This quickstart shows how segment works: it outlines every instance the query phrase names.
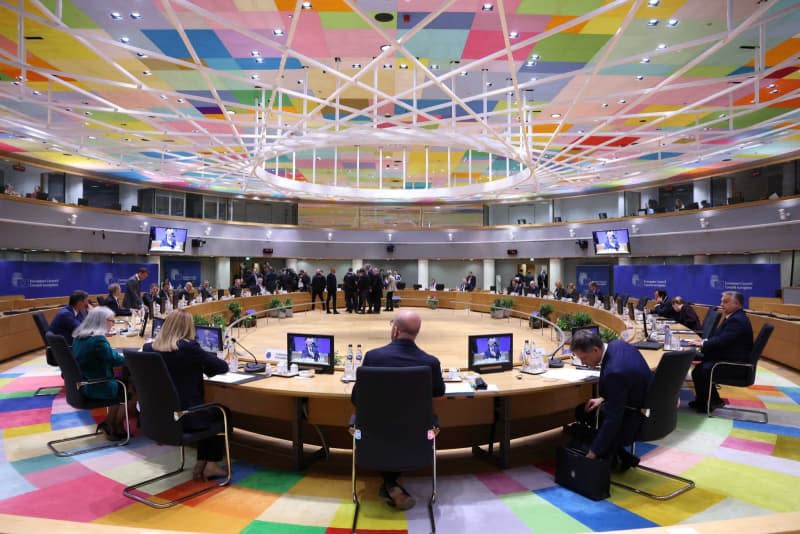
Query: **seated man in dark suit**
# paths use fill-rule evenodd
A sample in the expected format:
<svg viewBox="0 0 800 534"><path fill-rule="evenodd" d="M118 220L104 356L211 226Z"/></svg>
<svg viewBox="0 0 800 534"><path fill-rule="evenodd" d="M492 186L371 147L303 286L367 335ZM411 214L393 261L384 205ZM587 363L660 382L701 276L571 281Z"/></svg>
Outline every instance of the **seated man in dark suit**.
<svg viewBox="0 0 800 534"><path fill-rule="evenodd" d="M305 359L312 359L315 361L319 361L320 357L319 349L315 338L310 337L305 339L305 347L302 352L302 357Z"/></svg>
<svg viewBox="0 0 800 534"><path fill-rule="evenodd" d="M155 283L150 284L150 290L142 296L142 302L149 310L150 315L154 317L155 311L155 306L156 304L163 308L163 300L162 300L158 285Z"/></svg>
<svg viewBox="0 0 800 534"><path fill-rule="evenodd" d="M124 307L121 303L123 298L120 285L116 283L112 283L108 287L109 294L106 297L104 305L113 311L116 316L131 316L132 314L131 310Z"/></svg>
<svg viewBox="0 0 800 534"><path fill-rule="evenodd" d="M677 316L676 321L680 324L685 326L689 329L696 331L700 331L702 327L697 315L691 304L685 303L683 298L681 296L677 296L671 299L673 310Z"/></svg>
<svg viewBox="0 0 800 534"><path fill-rule="evenodd" d="M563 286L561 280L557 281L555 285L555 289L553 293L554 298L558 300L559 300L566 297L564 296L567 296L567 292Z"/></svg>
<svg viewBox="0 0 800 534"><path fill-rule="evenodd" d="M82 322L88 312L89 306L89 296L87 292L80 290L76 290L71 294L67 305L56 314L49 326L49 332L63 337L69 346L72 344L72 333Z"/></svg>
<svg viewBox="0 0 800 534"><path fill-rule="evenodd" d="M214 298L211 292L211 288L208 280L204 280L199 290L202 301L204 301Z"/></svg>
<svg viewBox="0 0 800 534"><path fill-rule="evenodd" d="M655 302L656 303L653 309L652 313L671 320L677 320L677 315L672 306L672 299L668 297L667 293L665 289L657 289L654 294Z"/></svg>
<svg viewBox="0 0 800 534"><path fill-rule="evenodd" d="M711 370L716 362L722 361L733 362L744 362L749 356L753 347L753 333L751 324L743 309L744 298L740 292L727 291L722 294L720 307L724 315L723 319L712 337L699 341L693 341L692 345L699 347L702 354L702 361L693 368L692 375L695 391L695 400L690 402L689 406L695 409L700 413L706 413L707 400ZM715 372L719 376L734 378L738 377L741 373L746 373L746 369L741 369L730 367L724 367ZM722 407L725 403L712 385L711 390L711 410Z"/></svg>
<svg viewBox="0 0 800 534"><path fill-rule="evenodd" d="M414 341L418 334L421 326L421 320L418 314L412 310L404 309L397 312L392 322L391 333L391 343L382 347L368 351L363 360L363 366L391 367L409 367L426 365L431 367L432 385L432 397L442 396L446 390L442 375L440 362L437 358L421 350ZM414 506L415 500L397 481L401 473L393 472L382 472L384 481L379 494L388 500L390 505L400 510L407 510ZM358 382L353 389L351 398L355 399L358 394Z"/></svg>
<svg viewBox="0 0 800 534"><path fill-rule="evenodd" d="M597 282L591 281L588 286L586 293L586 297L589 301L593 295L595 299L602 299L602 294L599 289Z"/></svg>
<svg viewBox="0 0 800 534"><path fill-rule="evenodd" d="M242 280L239 276L234 279L234 283L229 290L229 294L233 297L241 297L242 289Z"/></svg>
<svg viewBox="0 0 800 534"><path fill-rule="evenodd" d="M487 351L484 355L484 359L492 358L498 361L502 356L499 344L495 338L490 338L488 341Z"/></svg>
<svg viewBox="0 0 800 534"><path fill-rule="evenodd" d="M599 397L591 399L576 408L576 419L583 425L594 427L596 414L594 410L600 410L599 426L586 456L590 458L611 458L622 468L637 465L638 461L622 448L633 442L641 426L644 417L640 410L644 404L652 376L650 369L640 352L636 348L621 340L615 340L607 344L603 343L599 336L587 330L579 330L572 336L571 351L587 366L600 366Z"/></svg>

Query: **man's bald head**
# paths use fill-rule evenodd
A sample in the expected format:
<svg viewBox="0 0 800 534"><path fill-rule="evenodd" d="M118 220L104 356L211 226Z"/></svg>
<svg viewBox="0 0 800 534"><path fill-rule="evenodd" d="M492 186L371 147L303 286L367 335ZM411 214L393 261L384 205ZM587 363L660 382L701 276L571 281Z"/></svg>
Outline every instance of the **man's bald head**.
<svg viewBox="0 0 800 534"><path fill-rule="evenodd" d="M419 332L421 325L421 319L417 313L408 309L397 311L393 320L392 339L402 338L414 340Z"/></svg>

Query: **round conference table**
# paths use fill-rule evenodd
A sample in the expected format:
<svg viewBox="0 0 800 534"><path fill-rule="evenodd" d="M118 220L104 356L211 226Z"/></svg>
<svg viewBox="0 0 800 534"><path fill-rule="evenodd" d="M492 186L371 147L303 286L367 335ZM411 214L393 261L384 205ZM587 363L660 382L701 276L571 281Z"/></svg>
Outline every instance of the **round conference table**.
<svg viewBox="0 0 800 534"><path fill-rule="evenodd" d="M551 369L540 375L521 374L518 369L482 376L491 389L433 399L442 430L437 439L438 449L471 448L474 454L490 459L503 468L510 464L512 440L556 428L573 421L575 406L591 397L598 378L589 376L583 380L567 361L564 369ZM206 381L205 401L222 403L231 410L235 428L291 442L293 466L297 469L326 454L329 447L349 449L353 441L346 428L353 409L350 399L352 383L342 383L342 371L338 368L333 375L318 374L309 379L253 375L260 378L237 384ZM552 305L558 313L588 312L596 323L621 332L626 325L624 320L611 312L579 304L528 297L515 297L514 313L527 329L527 315L545 302ZM451 293L446 300L440 292L438 313L462 313L481 314L497 296L492 294ZM204 303L187 308L194 314L224 313L230 301L223 300ZM271 297L246 297L238 299L244 309L262 309ZM115 337L111 342L118 347L141 347L142 338ZM653 369L657 366L663 350L643 350L642 354ZM291 294L296 312L309 308L306 294ZM292 325L292 329L302 329L303 316L296 316L279 322ZM439 353L443 369L453 365ZM422 307L428 292L412 291L421 295ZM400 292L407 304L414 300ZM268 318L268 325L280 320Z"/></svg>

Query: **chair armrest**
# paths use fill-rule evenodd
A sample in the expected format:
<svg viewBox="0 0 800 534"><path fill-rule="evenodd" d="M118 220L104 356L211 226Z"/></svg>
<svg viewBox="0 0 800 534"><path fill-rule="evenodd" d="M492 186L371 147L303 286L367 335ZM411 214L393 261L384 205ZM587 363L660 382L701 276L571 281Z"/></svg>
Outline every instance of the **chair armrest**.
<svg viewBox="0 0 800 534"><path fill-rule="evenodd" d="M733 362L729 362L721 361L715 363L712 367L712 372L719 366L724 366L743 367L752 368L754 365L747 363Z"/></svg>
<svg viewBox="0 0 800 534"><path fill-rule="evenodd" d="M209 411L213 409L218 409L222 414L227 426L227 414L224 406L218 403L203 403L205 404L196 405L188 408L184 410L174 411L174 420L178 421L186 415L202 411Z"/></svg>

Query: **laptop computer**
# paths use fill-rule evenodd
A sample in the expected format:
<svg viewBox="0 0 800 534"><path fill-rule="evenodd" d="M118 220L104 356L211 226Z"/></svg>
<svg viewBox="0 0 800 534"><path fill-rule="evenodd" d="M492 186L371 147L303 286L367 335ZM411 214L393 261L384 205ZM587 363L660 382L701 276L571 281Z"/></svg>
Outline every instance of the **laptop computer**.
<svg viewBox="0 0 800 534"><path fill-rule="evenodd" d="M656 341L649 341L649 336L647 326L647 314L644 312L643 316L644 334L645 340L630 344L638 349L645 350L661 350L663 343Z"/></svg>

